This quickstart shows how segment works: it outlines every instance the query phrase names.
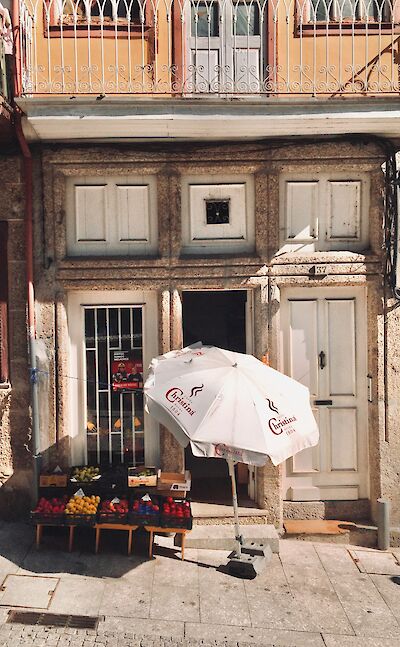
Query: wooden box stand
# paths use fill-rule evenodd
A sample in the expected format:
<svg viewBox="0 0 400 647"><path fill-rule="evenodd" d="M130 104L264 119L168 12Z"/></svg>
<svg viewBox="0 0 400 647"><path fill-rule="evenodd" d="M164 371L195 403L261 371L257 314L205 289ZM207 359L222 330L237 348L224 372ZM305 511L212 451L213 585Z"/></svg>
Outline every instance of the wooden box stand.
<svg viewBox="0 0 400 647"><path fill-rule="evenodd" d="M135 525L115 523L103 523L92 526L95 530L95 554L99 552L101 530L124 530L128 532L128 555L132 553L133 537L133 531L137 530L139 526ZM181 559L184 560L185 537L188 530L184 528L169 528L154 526L144 526L145 530L149 533L149 556L151 559L153 555L154 535L157 533L173 533L181 535ZM43 526L69 528L68 545L68 550L72 553L74 540L75 525L65 525L46 523L36 523L36 548L39 548L42 538Z"/></svg>

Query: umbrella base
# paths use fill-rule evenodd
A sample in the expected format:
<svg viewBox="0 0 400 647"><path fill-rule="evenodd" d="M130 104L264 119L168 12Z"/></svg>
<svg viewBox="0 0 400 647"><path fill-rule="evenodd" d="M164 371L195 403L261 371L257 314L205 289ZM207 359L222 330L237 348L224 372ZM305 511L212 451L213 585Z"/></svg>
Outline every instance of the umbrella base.
<svg viewBox="0 0 400 647"><path fill-rule="evenodd" d="M231 575L245 579L254 579L258 574L262 572L272 557L272 553L270 547L267 545L251 543L241 545L241 553L239 556L235 550L229 556L228 571Z"/></svg>

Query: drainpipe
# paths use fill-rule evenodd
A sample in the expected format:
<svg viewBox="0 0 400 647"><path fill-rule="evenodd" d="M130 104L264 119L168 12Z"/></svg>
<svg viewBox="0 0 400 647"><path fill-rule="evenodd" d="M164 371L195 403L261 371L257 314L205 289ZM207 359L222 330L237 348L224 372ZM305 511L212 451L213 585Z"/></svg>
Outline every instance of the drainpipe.
<svg viewBox="0 0 400 647"><path fill-rule="evenodd" d="M21 113L18 107L14 103L15 117L15 131L23 158L25 193L25 247L27 290L27 315L29 355L30 368L29 366L31 389L32 423L32 449L34 478L33 480L32 495L34 505L38 498L38 492L40 468L40 428L39 413L38 378L36 356L35 296L34 291L33 252L33 174L31 153L23 132L21 121ZM22 75L21 64L19 6L18 0L13 0L14 43L15 60L14 77L14 97L22 96Z"/></svg>

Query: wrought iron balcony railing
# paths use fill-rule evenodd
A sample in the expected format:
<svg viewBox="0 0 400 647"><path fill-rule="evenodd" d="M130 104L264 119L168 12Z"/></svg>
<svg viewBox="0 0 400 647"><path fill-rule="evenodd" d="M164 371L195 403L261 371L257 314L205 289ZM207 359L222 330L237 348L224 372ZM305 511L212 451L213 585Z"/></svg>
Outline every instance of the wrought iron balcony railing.
<svg viewBox="0 0 400 647"><path fill-rule="evenodd" d="M91 94L102 95L125 94L188 97L215 95L219 97L244 96L256 97L369 95L398 94L400 89L399 74L400 0L379 0L21 0L19 22L19 44L21 67L21 93L26 95L49 94Z"/></svg>

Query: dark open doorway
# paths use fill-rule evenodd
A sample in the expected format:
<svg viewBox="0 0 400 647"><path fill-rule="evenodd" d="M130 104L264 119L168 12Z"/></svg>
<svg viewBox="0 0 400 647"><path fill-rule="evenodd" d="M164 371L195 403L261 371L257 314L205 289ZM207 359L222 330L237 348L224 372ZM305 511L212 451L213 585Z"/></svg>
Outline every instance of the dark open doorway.
<svg viewBox="0 0 400 647"><path fill-rule="evenodd" d="M182 295L183 319L183 341L185 346L200 341L204 344L213 345L242 353L246 353L246 308L247 292L243 290L231 291L184 291ZM192 474L192 489L191 493L193 500L220 503L225 503L231 499L230 483L226 461L219 459L209 459L195 458L189 446L185 451L185 464ZM247 497L248 469L243 465L238 468L237 478L239 495Z"/></svg>

